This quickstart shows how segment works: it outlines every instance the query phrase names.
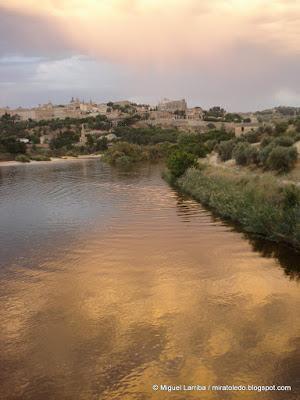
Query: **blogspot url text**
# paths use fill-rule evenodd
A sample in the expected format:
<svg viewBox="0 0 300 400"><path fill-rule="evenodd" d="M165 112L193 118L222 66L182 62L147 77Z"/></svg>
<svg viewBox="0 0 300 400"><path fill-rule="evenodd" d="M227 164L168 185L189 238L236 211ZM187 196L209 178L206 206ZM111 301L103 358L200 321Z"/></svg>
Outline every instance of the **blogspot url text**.
<svg viewBox="0 0 300 400"><path fill-rule="evenodd" d="M200 384L194 385L177 385L157 384L153 384L151 388L155 391L176 392L206 391L222 392L229 391L227 392L238 391L260 392L281 391L287 392L292 391L292 387L288 385L283 385L279 386L275 385L198 385Z"/></svg>

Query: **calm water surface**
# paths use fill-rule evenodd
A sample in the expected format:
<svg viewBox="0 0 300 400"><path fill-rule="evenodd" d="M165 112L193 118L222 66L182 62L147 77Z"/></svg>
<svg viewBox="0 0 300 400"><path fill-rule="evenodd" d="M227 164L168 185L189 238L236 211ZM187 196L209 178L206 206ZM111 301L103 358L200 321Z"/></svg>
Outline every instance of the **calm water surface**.
<svg viewBox="0 0 300 400"><path fill-rule="evenodd" d="M249 238L217 219L195 202L176 193L160 178L160 166L144 165L129 173L117 171L95 159L70 162L0 168L0 228L1 258L0 281L0 398L30 400L99 399L103 400L190 399L300 399L300 330L299 315L300 305L299 276L300 256L286 249ZM153 392L152 384L247 385L292 385L293 391L288 393L192 392Z"/></svg>

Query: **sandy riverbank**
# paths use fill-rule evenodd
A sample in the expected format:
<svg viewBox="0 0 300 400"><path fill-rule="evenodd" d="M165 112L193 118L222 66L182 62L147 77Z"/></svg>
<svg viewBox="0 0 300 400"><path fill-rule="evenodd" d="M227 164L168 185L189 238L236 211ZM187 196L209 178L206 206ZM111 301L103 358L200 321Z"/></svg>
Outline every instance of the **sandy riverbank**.
<svg viewBox="0 0 300 400"><path fill-rule="evenodd" d="M100 159L102 155L98 155L93 154L89 155L82 155L77 157L73 157L67 156L59 158L57 157L52 157L50 161L36 161L32 160L28 163L26 163L15 161L0 161L0 167L12 166L27 165L42 164L46 164L50 162L57 163L69 161L76 161L86 159Z"/></svg>

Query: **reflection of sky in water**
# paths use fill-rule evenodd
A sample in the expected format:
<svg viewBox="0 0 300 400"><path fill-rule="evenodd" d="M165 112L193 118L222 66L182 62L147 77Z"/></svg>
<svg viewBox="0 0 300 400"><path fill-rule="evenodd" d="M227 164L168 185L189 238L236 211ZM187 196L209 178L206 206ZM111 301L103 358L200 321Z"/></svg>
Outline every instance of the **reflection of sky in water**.
<svg viewBox="0 0 300 400"><path fill-rule="evenodd" d="M299 399L299 314L300 297L297 279L289 279L270 250L262 256L264 245L251 237L251 245L243 236L212 217L194 201L178 196L160 178L158 166L144 166L130 174L118 172L96 161L79 161L71 163L3 169L0 189L1 207L1 238L6 244L0 298L1 320L0 344L1 348L0 375L3 398L38 399L199 399L199 393L152 393L152 383L184 384L281 384L294 386L294 393L269 393L267 397L244 393L211 394L201 392L201 399L238 399L242 398ZM298 257L289 252L295 263Z"/></svg>

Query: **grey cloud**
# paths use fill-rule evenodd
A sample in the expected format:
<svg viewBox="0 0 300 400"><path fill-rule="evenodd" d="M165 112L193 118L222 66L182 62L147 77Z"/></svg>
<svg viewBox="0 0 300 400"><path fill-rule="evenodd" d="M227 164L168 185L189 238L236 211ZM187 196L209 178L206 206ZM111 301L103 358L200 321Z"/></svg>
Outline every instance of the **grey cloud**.
<svg viewBox="0 0 300 400"><path fill-rule="evenodd" d="M0 7L0 56L4 56L10 54L14 54L32 56L47 56L58 57L72 52L72 47L63 34L63 28L56 19L48 17L47 18L40 16L38 17L10 11Z"/></svg>
<svg viewBox="0 0 300 400"><path fill-rule="evenodd" d="M254 43L244 38L238 39L238 33L227 52L219 55L210 62L204 61L196 53L194 59L188 54L182 58L180 64L172 63L158 67L154 56L151 65L134 66L120 61L116 63L106 63L99 57L97 61L87 57L75 56L76 52L57 20L48 16L32 16L5 10L0 8L0 106L9 105L33 105L51 100L57 103L68 101L71 96L93 98L98 101L116 100L122 98L154 103L163 97L181 98L186 97L190 104L204 106L221 105L230 110L254 110L287 103L292 100L296 104L300 87L299 72L300 54L276 53L276 46L271 48L262 43ZM128 1L128 12L135 12L136 3ZM201 42L198 43L200 55Z"/></svg>

